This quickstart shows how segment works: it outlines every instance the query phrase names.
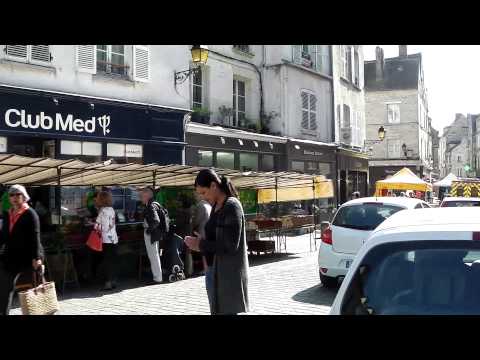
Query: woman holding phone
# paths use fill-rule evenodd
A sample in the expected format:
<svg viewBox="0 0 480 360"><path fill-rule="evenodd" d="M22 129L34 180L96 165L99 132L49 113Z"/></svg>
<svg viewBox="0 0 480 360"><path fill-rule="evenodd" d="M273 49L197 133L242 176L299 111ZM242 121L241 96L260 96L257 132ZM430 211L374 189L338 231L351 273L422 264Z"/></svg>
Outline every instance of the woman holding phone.
<svg viewBox="0 0 480 360"><path fill-rule="evenodd" d="M248 291L248 269L249 265L247 253L244 212L233 184L225 177L220 178L212 169L204 169L199 172L195 181L195 188L198 195L212 205L212 209L209 220L205 226L205 237L201 237L197 231L194 236L185 236L185 243L192 250L202 252L207 260L206 282L207 292L209 297L211 314L228 314L232 315L249 311Z"/></svg>

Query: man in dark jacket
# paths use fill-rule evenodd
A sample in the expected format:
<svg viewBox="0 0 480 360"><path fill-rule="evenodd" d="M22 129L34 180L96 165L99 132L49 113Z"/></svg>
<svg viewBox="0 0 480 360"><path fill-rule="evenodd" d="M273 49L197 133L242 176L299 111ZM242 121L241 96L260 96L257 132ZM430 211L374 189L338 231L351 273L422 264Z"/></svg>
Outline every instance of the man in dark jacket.
<svg viewBox="0 0 480 360"><path fill-rule="evenodd" d="M0 247L4 247L4 253L0 262L0 315L8 315L9 313L15 285L18 278L22 273L32 272L32 268L36 270L42 268L43 250L40 239L40 222L37 213L27 203L30 198L25 188L20 185L13 185L9 190L9 197L12 207L9 211L4 213L2 232L0 239Z"/></svg>
<svg viewBox="0 0 480 360"><path fill-rule="evenodd" d="M159 242L163 240L164 233L161 228L161 224L159 214L160 209L159 204L154 201L154 194L153 189L149 188L142 189L141 197L145 206L144 215L144 239L147 253L151 265L151 269L153 276L153 283L161 283L163 279L159 250Z"/></svg>

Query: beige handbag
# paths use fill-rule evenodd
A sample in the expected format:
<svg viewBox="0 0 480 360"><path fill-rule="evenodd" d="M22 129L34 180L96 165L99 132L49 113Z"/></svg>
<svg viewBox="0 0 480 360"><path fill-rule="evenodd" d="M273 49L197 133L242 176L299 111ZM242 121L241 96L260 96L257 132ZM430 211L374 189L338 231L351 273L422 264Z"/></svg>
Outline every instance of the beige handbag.
<svg viewBox="0 0 480 360"><path fill-rule="evenodd" d="M56 293L55 284L54 282L45 282L44 277L36 272L33 272L33 288L19 293L20 304L23 315L52 315L59 310L59 307ZM38 278L40 278L41 283L38 286Z"/></svg>

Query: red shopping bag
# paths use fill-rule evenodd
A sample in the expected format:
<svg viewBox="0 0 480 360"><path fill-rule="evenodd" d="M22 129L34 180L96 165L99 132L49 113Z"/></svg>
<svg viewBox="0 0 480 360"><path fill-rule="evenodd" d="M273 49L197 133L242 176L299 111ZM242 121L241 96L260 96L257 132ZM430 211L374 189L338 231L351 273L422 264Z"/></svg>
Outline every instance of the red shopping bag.
<svg viewBox="0 0 480 360"><path fill-rule="evenodd" d="M100 233L96 230L92 230L90 234L86 243L87 246L92 250L101 252L103 250L102 239Z"/></svg>

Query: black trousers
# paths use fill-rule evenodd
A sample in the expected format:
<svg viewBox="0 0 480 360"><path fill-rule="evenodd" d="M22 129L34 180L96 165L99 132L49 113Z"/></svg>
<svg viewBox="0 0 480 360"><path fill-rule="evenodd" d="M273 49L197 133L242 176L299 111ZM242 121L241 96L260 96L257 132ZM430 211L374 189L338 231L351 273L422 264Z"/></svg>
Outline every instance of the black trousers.
<svg viewBox="0 0 480 360"><path fill-rule="evenodd" d="M105 281L108 282L115 281L117 271L116 267L117 259L117 244L103 243L103 252L104 258L103 258L105 273Z"/></svg>
<svg viewBox="0 0 480 360"><path fill-rule="evenodd" d="M13 297L15 290L15 285L22 271L14 271L6 269L4 265L0 262L0 315L9 315L11 305Z"/></svg>

